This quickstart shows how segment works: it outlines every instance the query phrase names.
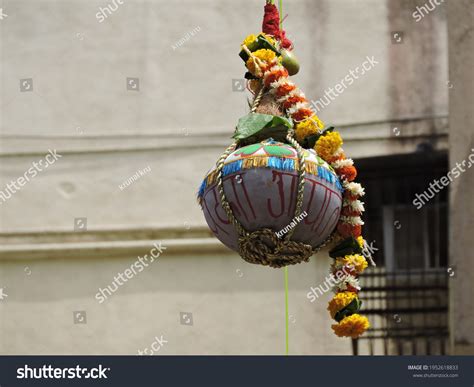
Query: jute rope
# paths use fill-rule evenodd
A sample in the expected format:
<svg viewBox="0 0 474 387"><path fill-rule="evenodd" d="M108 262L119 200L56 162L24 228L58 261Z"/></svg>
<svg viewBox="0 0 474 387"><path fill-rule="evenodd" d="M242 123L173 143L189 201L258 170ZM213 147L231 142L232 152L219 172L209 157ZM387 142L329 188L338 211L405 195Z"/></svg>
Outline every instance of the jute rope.
<svg viewBox="0 0 474 387"><path fill-rule="evenodd" d="M242 258L249 263L260 264L277 268L308 261L311 255L319 250L329 243L333 236L331 236L321 244L314 249L310 245L290 240L296 228L291 229L286 235L284 239L280 239L273 230L266 228L249 233L241 224L235 216L225 194L222 173L225 161L230 154L239 146L239 140L235 140L225 151L218 160L216 165L217 171L217 186L221 204L229 220L235 228L239 236L239 252ZM305 183L305 163L304 150L293 137L294 132L291 128L286 137L287 142L294 147L297 152L299 168L298 169L298 184L297 199L295 209L295 218L301 216L303 204ZM264 93L264 88L263 84L260 90L253 102L251 112L255 112L259 105Z"/></svg>

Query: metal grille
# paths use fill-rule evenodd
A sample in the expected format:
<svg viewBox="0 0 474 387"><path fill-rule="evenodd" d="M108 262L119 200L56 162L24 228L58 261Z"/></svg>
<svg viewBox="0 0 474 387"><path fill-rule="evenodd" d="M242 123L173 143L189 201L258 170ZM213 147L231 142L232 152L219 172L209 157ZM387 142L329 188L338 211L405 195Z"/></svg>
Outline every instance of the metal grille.
<svg viewBox="0 0 474 387"><path fill-rule="evenodd" d="M445 269L429 270L388 272L383 268L377 268L365 276L364 287L361 297L364 301L363 313L370 318L372 326L367 335L360 339L366 347L359 349L368 354L388 354L409 355L424 354L428 355L437 354L445 354L448 334L447 325L447 278Z"/></svg>

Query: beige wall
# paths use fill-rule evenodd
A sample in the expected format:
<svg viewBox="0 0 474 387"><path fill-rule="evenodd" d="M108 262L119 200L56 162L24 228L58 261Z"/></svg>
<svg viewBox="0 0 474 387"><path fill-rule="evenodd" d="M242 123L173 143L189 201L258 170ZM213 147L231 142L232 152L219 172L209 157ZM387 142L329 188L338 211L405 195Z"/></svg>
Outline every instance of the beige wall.
<svg viewBox="0 0 474 387"><path fill-rule="evenodd" d="M77 259L71 255L60 259L36 260L2 263L1 283L13 284L8 287L9 298L0 305L2 316L1 353L16 354L28 353L41 354L133 354L150 346L156 336L163 336L168 342L158 354L285 354L285 307L283 271L246 264L237 256L224 253L218 256L172 255L170 249L149 267L121 287L101 305L95 298L96 291L110 284L114 275L129 267L133 258ZM350 341L340 339L329 333L331 321L325 310L327 297L311 304L305 296L309 288L320 283L329 264L325 258L289 269L290 354L344 354L350 352ZM87 311L87 325L73 324L73 311ZM180 325L180 311L193 313L193 326Z"/></svg>
<svg viewBox="0 0 474 387"><path fill-rule="evenodd" d="M472 286L474 278L474 268L471 251L474 226L472 218L474 211L474 174L472 170L467 170L462 177L451 184L450 197L450 264L455 274L450 283L450 325L452 352L459 355L474 354L474 334L472 329L474 322L474 306L473 301L474 291ZM474 115L472 107L474 100L474 53L472 49L474 42L473 36L474 4L470 1L449 2L449 39L450 49L449 74L453 87L450 92L450 164L451 168L455 168L457 163L461 163L470 155L474 154Z"/></svg>
<svg viewBox="0 0 474 387"><path fill-rule="evenodd" d="M170 337L163 353L280 353L284 351L283 272L251 266L220 247L205 231L204 219L194 197L201 179L229 142L236 120L246 112L246 93L232 92L232 80L242 78L244 67L237 55L239 43L247 34L259 31L264 1L126 1L101 24L94 15L110 1L35 1L3 0L3 8L8 17L1 21L1 98L0 187L21 175L50 149L57 149L63 157L0 206L0 287L6 287L7 299L0 301L0 353L133 353L151 343L155 335ZM444 9L440 8L417 24L412 17L415 1L296 0L285 2L286 28L293 39L303 68L295 79L310 99L316 99L371 55L380 63L351 86L319 115L324 121L341 125L349 155L356 157L414 151L417 142L428 139L438 148L446 148L447 118L447 46ZM311 263L290 269L290 309L295 316L290 335L292 353L335 354L350 353L350 342L333 337L324 302L312 305L305 297L310 285L317 285L328 270L326 256L314 257ZM154 266L119 290L111 300L100 306L93 297L99 286L105 286L119 269L146 251L150 240L170 241L171 247ZM121 192L119 185L138 170L150 166L152 171ZM87 217L90 233L72 232L75 217ZM73 325L72 311L87 310L88 325ZM194 327L179 325L179 311L194 312ZM390 31L406 31L404 44L392 45ZM126 90L126 77L139 77L140 92ZM33 92L19 92L20 79L33 78ZM200 30L176 50L171 47L196 27ZM237 268L245 274L238 278Z"/></svg>

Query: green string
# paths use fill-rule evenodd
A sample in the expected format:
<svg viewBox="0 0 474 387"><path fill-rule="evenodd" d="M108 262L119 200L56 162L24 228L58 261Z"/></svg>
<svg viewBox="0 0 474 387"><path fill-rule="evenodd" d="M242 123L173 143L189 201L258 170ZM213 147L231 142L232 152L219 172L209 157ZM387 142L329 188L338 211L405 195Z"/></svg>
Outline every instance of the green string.
<svg viewBox="0 0 474 387"><path fill-rule="evenodd" d="M289 353L289 325L288 304L288 268L286 265L284 269L285 287L285 302L286 332L286 355L290 354Z"/></svg>
<svg viewBox="0 0 474 387"><path fill-rule="evenodd" d="M279 6L280 22L280 30L282 29L283 17L283 0L279 0Z"/></svg>

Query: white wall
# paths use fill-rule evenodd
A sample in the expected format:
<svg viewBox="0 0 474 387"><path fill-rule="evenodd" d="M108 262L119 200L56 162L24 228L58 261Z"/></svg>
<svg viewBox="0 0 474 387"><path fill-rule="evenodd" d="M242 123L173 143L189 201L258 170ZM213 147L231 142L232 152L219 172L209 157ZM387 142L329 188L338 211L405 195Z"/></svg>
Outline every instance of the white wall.
<svg viewBox="0 0 474 387"><path fill-rule="evenodd" d="M122 286L101 305L95 298L96 291L110 284L119 271L123 272L136 258L76 259L72 256L51 260L31 260L3 263L0 279L2 284L8 284L8 298L0 304L1 322L1 354L133 354L150 346L156 336L163 336L168 342L157 354L285 354L285 307L283 271L248 264L235 255L223 254L219 256L168 255L166 249L164 254L148 268ZM316 286L321 282L329 264L325 258L289 269L290 354L342 354L350 352L350 341L339 339L330 332L331 319L325 311L328 296L311 303L305 296L311 286ZM87 311L87 325L73 324L73 311ZM193 326L180 325L180 311L193 313Z"/></svg>

